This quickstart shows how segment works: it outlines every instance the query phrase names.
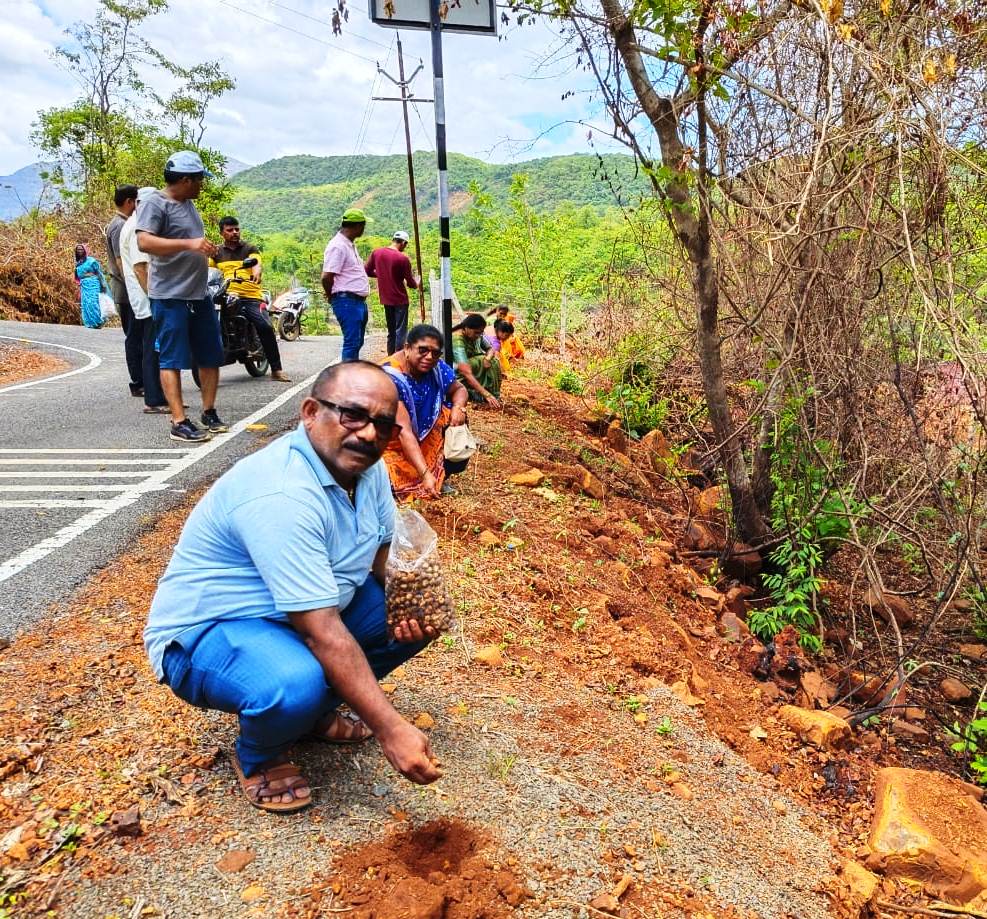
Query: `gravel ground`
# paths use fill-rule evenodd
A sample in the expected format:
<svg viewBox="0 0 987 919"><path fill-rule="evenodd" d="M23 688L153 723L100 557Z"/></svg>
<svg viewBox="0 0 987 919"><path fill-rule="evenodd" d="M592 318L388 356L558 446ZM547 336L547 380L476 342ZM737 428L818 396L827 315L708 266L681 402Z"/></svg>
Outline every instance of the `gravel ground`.
<svg viewBox="0 0 987 919"><path fill-rule="evenodd" d="M589 914L578 906L610 887L623 870L633 873L639 886L692 887L714 908L732 908L760 917L827 917L828 901L817 890L831 873L832 852L816 819L785 795L772 779L756 772L711 735L700 719L661 685L650 692L651 725L666 714L675 728L667 737L631 724L628 713L605 711L605 694L575 685L567 691L567 704L594 713L593 729L603 731L619 752L621 768L597 753L561 756L565 725L553 753L551 733L534 727L557 718L559 696L540 688L520 699L478 692L485 673L454 659L459 655L437 648L408 667L398 684L394 703L410 718L425 710L437 720L431 740L447 771L443 780L428 788L418 788L397 777L372 743L355 751L309 746L297 758L316 786L316 806L286 819L268 816L248 807L236 791L229 764L216 766L212 784L202 792L209 806L208 832L167 804L145 816L150 832L140 850L118 851L127 875L83 883L68 896L66 916L91 917L122 916L139 896L171 919L276 915L303 887L330 871L334 850L379 837L397 808L415 825L438 816L452 816L492 832L499 843L499 857L513 856L535 897L522 908L523 916L558 917ZM695 794L693 801L680 800L663 787L648 791L642 780L659 773L671 761ZM226 848L254 850L257 859L240 874L224 875L212 867ZM233 738L232 720L222 715L203 715L201 741L229 745ZM172 825L181 844L181 858L173 858L154 843L155 826ZM636 854L617 870L602 857L606 850L630 845ZM267 890L262 905L241 903L240 892L252 883ZM452 714L454 701L463 700L469 712Z"/></svg>

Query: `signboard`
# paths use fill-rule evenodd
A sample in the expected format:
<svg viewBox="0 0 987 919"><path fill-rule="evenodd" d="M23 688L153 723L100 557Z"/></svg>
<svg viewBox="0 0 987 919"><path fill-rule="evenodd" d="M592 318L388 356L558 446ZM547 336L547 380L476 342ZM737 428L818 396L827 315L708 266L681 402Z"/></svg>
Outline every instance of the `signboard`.
<svg viewBox="0 0 987 919"><path fill-rule="evenodd" d="M478 34L497 34L497 12L494 0L441 0L440 9L445 14L442 20L442 31ZM379 26L404 29L428 30L430 26L430 0L369 0L370 19Z"/></svg>

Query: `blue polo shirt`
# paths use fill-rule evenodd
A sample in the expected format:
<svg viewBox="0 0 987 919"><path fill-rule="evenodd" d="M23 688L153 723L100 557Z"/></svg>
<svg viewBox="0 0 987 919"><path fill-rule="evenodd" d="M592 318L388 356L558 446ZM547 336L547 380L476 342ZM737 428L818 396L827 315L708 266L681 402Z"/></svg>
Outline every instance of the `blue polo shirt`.
<svg viewBox="0 0 987 919"><path fill-rule="evenodd" d="M259 618L287 621L287 613L332 606L344 609L367 578L378 548L392 540L395 506L385 465L380 460L358 479L354 505L317 456L302 424L294 431L239 462L213 485L189 516L168 567L159 582L144 633L145 646L156 675L163 680L162 658L169 643L192 641L210 624L219 620Z"/></svg>

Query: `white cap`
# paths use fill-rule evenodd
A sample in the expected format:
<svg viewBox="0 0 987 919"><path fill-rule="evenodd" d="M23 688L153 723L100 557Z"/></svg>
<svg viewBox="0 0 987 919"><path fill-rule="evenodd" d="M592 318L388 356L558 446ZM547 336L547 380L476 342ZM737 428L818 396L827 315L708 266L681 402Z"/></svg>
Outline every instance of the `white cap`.
<svg viewBox="0 0 987 919"><path fill-rule="evenodd" d="M149 187L143 187L139 189L137 199L139 203L147 200L159 190L155 187Z"/></svg>
<svg viewBox="0 0 987 919"><path fill-rule="evenodd" d="M408 243L410 240L409 234L406 231L400 230L394 233L392 239L402 241Z"/></svg>

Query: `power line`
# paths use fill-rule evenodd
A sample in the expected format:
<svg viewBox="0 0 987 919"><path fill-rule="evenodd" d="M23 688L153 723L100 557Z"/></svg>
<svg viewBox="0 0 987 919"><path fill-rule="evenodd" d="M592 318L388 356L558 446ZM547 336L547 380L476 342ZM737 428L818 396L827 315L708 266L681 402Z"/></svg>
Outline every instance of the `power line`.
<svg viewBox="0 0 987 919"><path fill-rule="evenodd" d="M363 112L363 117L360 122L360 129L357 133L356 142L353 148L353 155L356 156L367 139L373 117L374 105L374 97L382 83L381 77L380 62L377 61L377 73L370 87L370 95L367 99L367 105ZM391 57L391 53L394 48L394 39L392 38L391 43L387 50L387 56L383 59L385 68Z"/></svg>
<svg viewBox="0 0 987 919"><path fill-rule="evenodd" d="M325 20L292 8L275 0L266 0L272 5L280 8L294 15L331 28L331 24ZM364 41L382 48L390 48L384 43L366 36L348 27L345 34L356 37Z"/></svg>
<svg viewBox="0 0 987 919"><path fill-rule="evenodd" d="M423 134L430 151L434 152L434 146L429 132L425 125L420 112L416 104L412 101L412 106L417 116L422 128Z"/></svg>
<svg viewBox="0 0 987 919"><path fill-rule="evenodd" d="M377 91L381 81L381 72L379 62L377 62L378 69L372 84L368 100L361 123L354 149L354 156L358 154L362 146L365 141L371 125L374 102L374 97ZM394 38L392 38L391 45L385 58L384 66L387 66L393 46Z"/></svg>
<svg viewBox="0 0 987 919"><path fill-rule="evenodd" d="M376 65L376 60L342 47L335 43L330 42L271 19L261 16L254 11L245 9L227 0L217 0L221 3L245 15L290 32L333 49L333 50Z"/></svg>

